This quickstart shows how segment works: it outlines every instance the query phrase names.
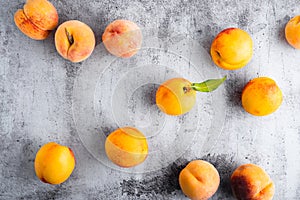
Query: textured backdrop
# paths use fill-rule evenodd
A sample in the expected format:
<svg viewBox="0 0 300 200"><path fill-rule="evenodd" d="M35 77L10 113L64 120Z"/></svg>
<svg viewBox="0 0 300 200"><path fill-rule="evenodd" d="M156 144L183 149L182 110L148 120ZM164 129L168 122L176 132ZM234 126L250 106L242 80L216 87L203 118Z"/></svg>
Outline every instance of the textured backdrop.
<svg viewBox="0 0 300 200"><path fill-rule="evenodd" d="M209 52L211 42L217 33L227 27L238 27L250 32L254 42L254 56L248 66L238 71L221 71L229 76L225 84L226 118L222 131L214 147L202 158L213 163L221 174L221 186L212 199L233 199L228 180L231 173L240 164L251 162L262 166L270 175L275 183L276 190L274 199L299 199L300 193L300 156L300 79L300 52L290 47L284 39L284 26L290 18L300 13L300 5L298 0L285 1L217 0L200 1L176 0L163 1L125 0L108 1L52 0L59 13L60 23L72 19L77 19L86 23L92 28L96 36L97 44L101 43L101 36L107 24L115 19L123 18L135 21L142 28L157 28L159 38L166 38L172 33L188 34ZM145 174L137 174L123 173L105 166L92 157L80 141L72 117L72 103L73 85L80 69L84 66L84 62L73 64L61 58L55 50L53 33L44 41L35 41L28 38L17 29L13 21L14 12L23 6L25 0L1 0L0 5L0 199L185 199L178 185L178 173L189 160L183 156L165 168L158 171ZM71 147L76 155L77 165L69 180L61 185L53 186L41 183L35 175L33 166L35 155L40 146L48 141L55 141ZM283 90L284 100L279 110L270 116L257 118L244 112L240 103L240 96L243 86L251 79L258 76L268 76L273 78ZM93 55L88 59L97 59L97 55Z"/></svg>

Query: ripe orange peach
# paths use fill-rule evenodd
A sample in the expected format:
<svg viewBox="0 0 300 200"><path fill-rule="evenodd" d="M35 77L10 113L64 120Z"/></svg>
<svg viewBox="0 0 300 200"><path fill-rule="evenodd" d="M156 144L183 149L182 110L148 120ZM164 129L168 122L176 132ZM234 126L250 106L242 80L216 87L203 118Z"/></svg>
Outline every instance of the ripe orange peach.
<svg viewBox="0 0 300 200"><path fill-rule="evenodd" d="M210 92L214 90L225 81L226 77L220 79L213 79L200 83L193 83L183 78L175 78L168 80L160 85L156 93L156 103L159 109L165 113L169 115L180 115L184 114L188 112L192 109L195 104L196 100L196 91L205 92Z"/></svg>
<svg viewBox="0 0 300 200"><path fill-rule="evenodd" d="M46 183L53 184L59 184L67 180L71 174L75 166L75 158L73 153L71 149L65 146L63 146L53 142L51 142L42 146L37 153L34 164L36 174L39 179Z"/></svg>
<svg viewBox="0 0 300 200"><path fill-rule="evenodd" d="M278 86L275 81L270 78L266 77L260 77L252 80L248 82L246 86L244 88L242 94L242 105L245 110L249 113L256 116L263 116L268 115L274 112L278 109L281 104L283 99L281 90Z"/></svg>
<svg viewBox="0 0 300 200"><path fill-rule="evenodd" d="M109 135L106 140L105 145L105 150L108 157L112 162L119 166L124 167L132 167L137 165L143 162L146 158L148 154L148 147L147 140L143 134L137 129L132 127L124 127L116 130Z"/></svg>
<svg viewBox="0 0 300 200"><path fill-rule="evenodd" d="M24 10L18 9L14 16L15 23L20 30L26 35L32 39L38 40L42 40L46 38L47 38L50 33L51 32L47 30L43 30L39 28L30 21L26 16L23 11Z"/></svg>
<svg viewBox="0 0 300 200"><path fill-rule="evenodd" d="M234 194L238 200L245 200L243 199L252 200L270 200L273 198L274 192L275 189L274 184L268 174L260 167L256 165L252 164L246 164L238 167L233 173L231 177L231 186Z"/></svg>
<svg viewBox="0 0 300 200"><path fill-rule="evenodd" d="M65 22L59 26L55 34L55 45L58 52L62 57L73 62L80 62L88 58L92 53L95 47L95 37L93 32L91 28L87 25L77 20L71 20Z"/></svg>
<svg viewBox="0 0 300 200"><path fill-rule="evenodd" d="M285 30L285 35L286 39L290 45L297 49L300 49L300 15L298 16L296 16L289 21L286 25Z"/></svg>
<svg viewBox="0 0 300 200"><path fill-rule="evenodd" d="M14 16L14 20L16 25L24 34L33 39L38 40L42 40L48 37L51 30L55 29L58 24L58 16L57 12L55 8L49 1L45 0L27 0L26 4L25 4L23 9L18 9Z"/></svg>
<svg viewBox="0 0 300 200"><path fill-rule="evenodd" d="M139 27L133 22L126 20L116 20L107 26L102 36L102 40L107 50L112 54L118 57L126 58L131 57L136 54L141 47L142 41L142 33Z"/></svg>
<svg viewBox="0 0 300 200"><path fill-rule="evenodd" d="M194 160L189 163L180 173L179 178L179 182L181 189L186 196L193 200L206 200L213 196L219 187L220 181L219 173L218 172L214 166L208 162L201 160Z"/></svg>
<svg viewBox="0 0 300 200"><path fill-rule="evenodd" d="M238 28L229 28L220 32L213 41L211 47L211 53L212 59L216 65L223 69L230 70L234 70L239 69L245 66L251 60L253 52L253 42L250 35L245 31Z"/></svg>
<svg viewBox="0 0 300 200"><path fill-rule="evenodd" d="M49 1L45 0L27 0L26 4L24 6L24 12L28 19L34 24L38 27L43 30L52 30L56 28L58 24L58 15L56 9Z"/></svg>

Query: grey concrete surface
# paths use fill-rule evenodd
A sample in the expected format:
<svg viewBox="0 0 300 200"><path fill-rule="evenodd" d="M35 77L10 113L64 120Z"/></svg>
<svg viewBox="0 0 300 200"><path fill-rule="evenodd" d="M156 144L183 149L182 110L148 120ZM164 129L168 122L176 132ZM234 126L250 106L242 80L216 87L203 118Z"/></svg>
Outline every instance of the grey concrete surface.
<svg viewBox="0 0 300 200"><path fill-rule="evenodd" d="M234 199L229 184L229 176L238 165L251 162L260 165L269 173L275 184L276 190L274 199L299 199L300 192L300 119L299 115L300 107L300 72L299 63L300 52L290 47L284 39L284 26L291 17L300 13L299 1L295 0L288 1L228 0L190 1L184 0L134 1L126 0L106 1L52 0L59 13L60 23L72 19L77 19L86 23L93 29L97 40L96 50L101 42L101 36L107 24L115 19L124 18L134 21L144 29L154 28L158 30L158 37L162 39L170 37L172 33L185 34L195 40L208 52L214 36L220 31L228 27L239 27L249 32L254 40L254 55L252 61L243 69L236 71L219 70L219 74L228 74L228 79L225 84L223 97L226 103L226 115L222 130L217 138L210 139L208 135L204 151L206 155L196 156L192 154L198 148L195 143L179 158L162 169L151 172L138 174L119 171L106 166L94 158L81 141L73 119L72 106L74 83L87 63L97 62L100 58L95 52L87 61L75 64L69 62L60 57L54 47L54 32L45 41L34 41L22 34L13 23L14 12L24 4L25 0L0 1L0 199L187 199L180 190L178 183L178 174L188 161L199 158L209 161L215 165L221 176L221 183L217 193L210 199ZM76 168L67 182L56 186L44 184L36 178L33 166L35 155L40 146L49 141L53 141L72 147L76 157ZM274 114L264 117L255 117L248 114L241 108L240 97L242 88L251 79L259 76L268 76L274 79L282 89L284 96L283 104Z"/></svg>

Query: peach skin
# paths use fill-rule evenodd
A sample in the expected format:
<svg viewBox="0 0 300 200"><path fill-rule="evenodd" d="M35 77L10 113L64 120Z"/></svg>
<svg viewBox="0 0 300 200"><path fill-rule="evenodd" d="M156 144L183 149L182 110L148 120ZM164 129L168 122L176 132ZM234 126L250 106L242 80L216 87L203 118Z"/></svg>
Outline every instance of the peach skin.
<svg viewBox="0 0 300 200"><path fill-rule="evenodd" d="M50 31L41 29L35 25L27 18L22 9L18 9L14 16L14 20L16 25L22 33L23 33L32 39L37 40L42 40L46 38L47 38L50 33Z"/></svg>
<svg viewBox="0 0 300 200"><path fill-rule="evenodd" d="M105 149L107 156L112 162L121 167L126 167L126 168L135 166L143 162L146 158L148 154L148 146L147 141L144 135L140 131L135 128L131 127L124 127L116 130L109 135L106 140L105 145Z"/></svg>
<svg viewBox="0 0 300 200"><path fill-rule="evenodd" d="M160 110L167 114L172 115L179 115L184 114L191 110L195 104L196 100L196 91L192 89L188 91L185 92L184 88L187 87L185 88L191 87L191 82L185 79L181 78L175 78L166 81L159 87L156 93L156 103Z"/></svg>
<svg viewBox="0 0 300 200"><path fill-rule="evenodd" d="M206 200L213 196L219 187L220 181L219 173L218 172L214 166L208 162L201 160L194 160L189 163L180 173L179 178L179 182L182 192L191 199L194 200Z"/></svg>
<svg viewBox="0 0 300 200"><path fill-rule="evenodd" d="M71 149L65 146L63 146L53 142L51 142L42 146L37 153L34 164L36 174L38 178L42 181L46 183L53 184L59 184L67 180L73 171L75 164L75 158L73 153Z"/></svg>
<svg viewBox="0 0 300 200"><path fill-rule="evenodd" d="M286 25L285 30L285 37L288 43L293 47L297 49L300 49L300 15L298 16L296 16L289 21Z"/></svg>
<svg viewBox="0 0 300 200"><path fill-rule="evenodd" d="M221 68L228 70L234 70L239 69L243 67L248 64L252 57L253 51L253 44L251 36L243 30L236 28L229 28L220 32L213 41L211 47L211 57L215 64Z"/></svg>
<svg viewBox="0 0 300 200"><path fill-rule="evenodd" d="M273 198L275 189L274 184L267 173L260 167L256 165L252 164L246 164L238 167L233 173L231 177L231 186L234 194L238 200L270 200Z"/></svg>
<svg viewBox="0 0 300 200"><path fill-rule="evenodd" d="M72 21L67 21L60 25L57 30L55 34L55 43L56 49L60 55L64 58L73 62L80 62L88 58L92 53L95 47L95 37L93 32L91 28L87 25L77 20L70 20Z"/></svg>
<svg viewBox="0 0 300 200"><path fill-rule="evenodd" d="M260 77L252 80L247 83L243 90L242 95L242 105L245 110L249 113L256 116L263 116L268 115L274 112L278 109L282 102L283 98L282 93L275 81L270 78L266 77Z"/></svg>
<svg viewBox="0 0 300 200"><path fill-rule="evenodd" d="M36 40L42 40L47 38L51 30L55 29L58 24L58 15L56 9L49 1L45 0L27 0L26 4L24 5L23 9L17 10L14 16L14 21L19 30L29 37Z"/></svg>
<svg viewBox="0 0 300 200"><path fill-rule="evenodd" d="M30 21L38 27L43 30L52 30L56 28L58 24L58 15L56 9L49 1L45 0L27 0L26 4L25 4L23 9L25 14Z"/></svg>
<svg viewBox="0 0 300 200"><path fill-rule="evenodd" d="M107 50L112 54L118 57L127 58L131 57L136 54L141 47L142 41L142 33L139 27L134 23L128 20L116 20L107 26L102 36L102 40Z"/></svg>

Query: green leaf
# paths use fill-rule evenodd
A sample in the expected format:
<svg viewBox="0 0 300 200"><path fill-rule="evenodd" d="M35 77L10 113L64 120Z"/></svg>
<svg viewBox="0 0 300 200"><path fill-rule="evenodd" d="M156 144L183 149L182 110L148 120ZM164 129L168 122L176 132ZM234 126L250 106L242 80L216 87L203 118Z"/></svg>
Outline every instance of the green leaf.
<svg viewBox="0 0 300 200"><path fill-rule="evenodd" d="M218 79L210 79L200 83L192 83L191 88L194 90L202 92L210 92L215 90L216 89L226 80L227 76L222 77L224 78Z"/></svg>

